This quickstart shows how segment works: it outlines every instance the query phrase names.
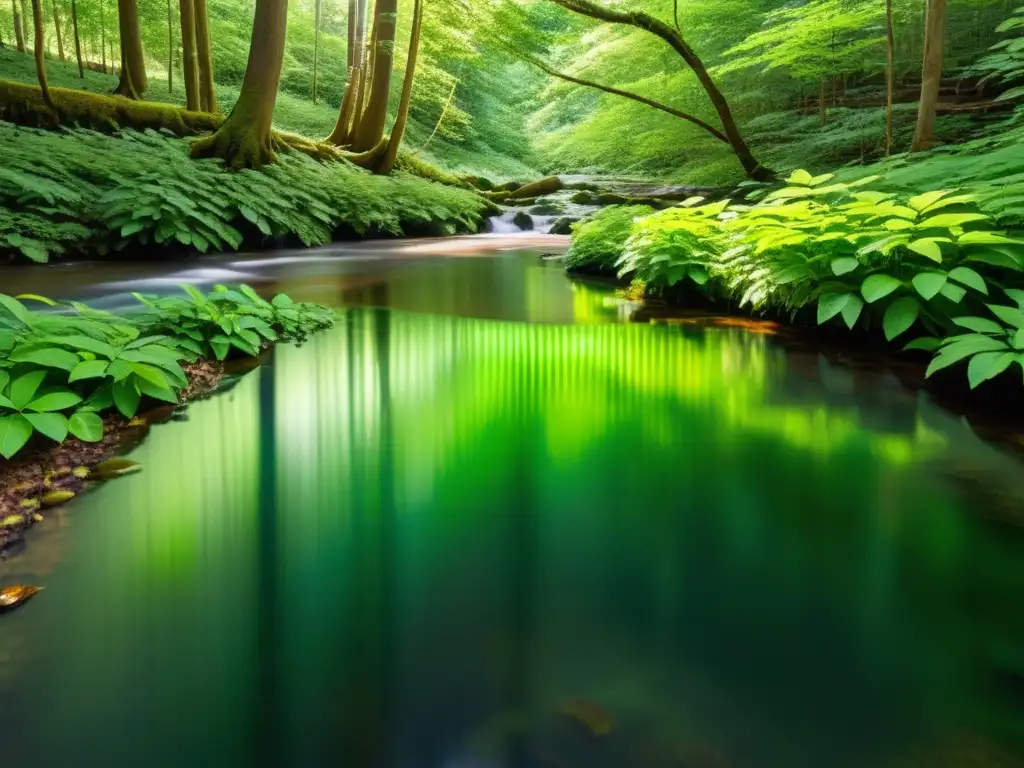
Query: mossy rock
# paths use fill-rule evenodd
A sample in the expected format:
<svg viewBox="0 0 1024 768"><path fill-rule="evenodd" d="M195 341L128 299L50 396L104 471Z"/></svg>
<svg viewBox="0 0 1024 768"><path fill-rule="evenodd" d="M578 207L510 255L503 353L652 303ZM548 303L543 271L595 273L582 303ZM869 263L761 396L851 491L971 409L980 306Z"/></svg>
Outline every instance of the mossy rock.
<svg viewBox="0 0 1024 768"><path fill-rule="evenodd" d="M606 192L596 195L596 202L601 205L619 205L624 204L628 201L624 196L613 193Z"/></svg>
<svg viewBox="0 0 1024 768"><path fill-rule="evenodd" d="M598 205L598 196L593 191L585 190L575 193L571 198L571 202L575 204L584 205Z"/></svg>
<svg viewBox="0 0 1024 768"><path fill-rule="evenodd" d="M548 234L565 235L569 235L572 231L572 225L580 220L575 217L561 217L554 222Z"/></svg>
<svg viewBox="0 0 1024 768"><path fill-rule="evenodd" d="M629 205L641 205L651 207L659 210L663 210L677 205L677 201L670 199L647 197L640 197L636 198L629 198L625 203Z"/></svg>
<svg viewBox="0 0 1024 768"><path fill-rule="evenodd" d="M546 216L559 214L563 212L563 208L560 206L550 202L545 202L527 209L529 214L534 215Z"/></svg>
<svg viewBox="0 0 1024 768"><path fill-rule="evenodd" d="M465 174L458 177L460 180L481 191L491 191L495 189L495 185L493 181L485 177L469 174Z"/></svg>
<svg viewBox="0 0 1024 768"><path fill-rule="evenodd" d="M567 188L577 190L595 192L599 192L600 188L597 184L586 182L580 182L567 185Z"/></svg>
<svg viewBox="0 0 1024 768"><path fill-rule="evenodd" d="M494 186L492 190L494 192L503 192L510 193L521 188L525 183L523 182L512 181L506 182Z"/></svg>
<svg viewBox="0 0 1024 768"><path fill-rule="evenodd" d="M524 211L517 211L512 220L513 224L522 230L532 230L534 227L534 223L532 217Z"/></svg>
<svg viewBox="0 0 1024 768"><path fill-rule="evenodd" d="M522 199L508 198L504 201L506 205L522 208L534 205L537 201L537 197L525 198Z"/></svg>
<svg viewBox="0 0 1024 768"><path fill-rule="evenodd" d="M510 197L518 199L535 198L555 193L561 190L564 186L561 180L558 176L550 176L539 180L522 185L511 193Z"/></svg>

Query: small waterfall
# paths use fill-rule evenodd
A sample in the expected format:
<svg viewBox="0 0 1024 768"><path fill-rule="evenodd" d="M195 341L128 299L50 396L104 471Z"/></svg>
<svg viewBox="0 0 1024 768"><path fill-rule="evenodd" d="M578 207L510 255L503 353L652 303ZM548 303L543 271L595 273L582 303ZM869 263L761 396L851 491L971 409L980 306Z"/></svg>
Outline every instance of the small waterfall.
<svg viewBox="0 0 1024 768"><path fill-rule="evenodd" d="M513 219L517 213L517 210L506 211L498 216L489 217L490 227L488 231L495 234L504 234L517 233L523 231L520 227L513 223Z"/></svg>

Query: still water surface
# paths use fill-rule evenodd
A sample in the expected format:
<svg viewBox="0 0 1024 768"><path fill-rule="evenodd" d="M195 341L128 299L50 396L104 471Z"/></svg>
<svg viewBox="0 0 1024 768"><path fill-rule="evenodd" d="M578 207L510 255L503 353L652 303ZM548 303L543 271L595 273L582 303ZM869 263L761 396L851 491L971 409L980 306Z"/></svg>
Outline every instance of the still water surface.
<svg viewBox="0 0 1024 768"><path fill-rule="evenodd" d="M1024 754L1024 535L1006 520L1020 509L1021 465L976 438L962 422L880 373L853 372L749 330L629 324L606 291L569 286L556 266L512 254L347 270L306 263L269 269L271 288L345 307L336 328L299 347L280 347L270 365L249 374L228 392L190 407L188 420L161 425L132 455L145 469L84 496L34 530L25 551L0 564L0 583L44 583L46 592L0 622L0 701L3 768L102 766L338 766L342 768L770 768L1023 766ZM603 738L556 716L566 702L581 699L615 724Z"/></svg>

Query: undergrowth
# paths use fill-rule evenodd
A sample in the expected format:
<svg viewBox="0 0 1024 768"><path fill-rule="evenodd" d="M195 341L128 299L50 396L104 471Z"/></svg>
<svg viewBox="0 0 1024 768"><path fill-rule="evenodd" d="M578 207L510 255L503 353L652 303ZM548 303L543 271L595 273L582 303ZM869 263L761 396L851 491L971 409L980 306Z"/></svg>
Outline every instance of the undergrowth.
<svg viewBox="0 0 1024 768"><path fill-rule="evenodd" d="M475 231L488 204L471 191L433 183L400 172L380 177L346 163L319 163L295 151L281 153L279 163L260 172L229 173L218 160L191 160L186 141L155 132L124 131L116 137L82 129L51 132L0 124L0 253L10 250L38 262L68 252L99 253L142 245L175 243L202 251L236 249L246 240L270 239L281 243L293 238L308 246L330 242L337 234L398 234L437 222L453 223L463 231Z"/></svg>

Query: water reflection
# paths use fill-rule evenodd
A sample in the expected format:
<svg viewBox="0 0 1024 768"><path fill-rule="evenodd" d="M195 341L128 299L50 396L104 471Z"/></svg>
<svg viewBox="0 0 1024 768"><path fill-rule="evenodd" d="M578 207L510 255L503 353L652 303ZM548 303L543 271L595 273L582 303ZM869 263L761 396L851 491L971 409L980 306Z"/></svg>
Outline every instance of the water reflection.
<svg viewBox="0 0 1024 768"><path fill-rule="evenodd" d="M2 581L41 577L48 592L0 625L0 695L14 740L4 751L11 765L305 765L541 768L545 766L935 766L935 753L966 747L982 760L1024 755L1022 704L1011 683L1024 669L1017 650L1024 645L1024 542L1011 528L986 521L942 478L944 467L972 462L1019 473L1016 463L976 440L965 426L881 379L860 380L816 357L790 354L767 335L740 330L595 324L572 327L358 308L344 312L337 328L299 348L281 347L272 366L250 374L228 394L193 406L189 420L160 426L134 456L145 469L75 503L66 528L49 521L24 555L0 565ZM561 701L580 698L598 702L616 717L613 736L595 740L554 720ZM583 294L565 309L602 320L618 310ZM392 282L387 301L402 302Z"/></svg>

